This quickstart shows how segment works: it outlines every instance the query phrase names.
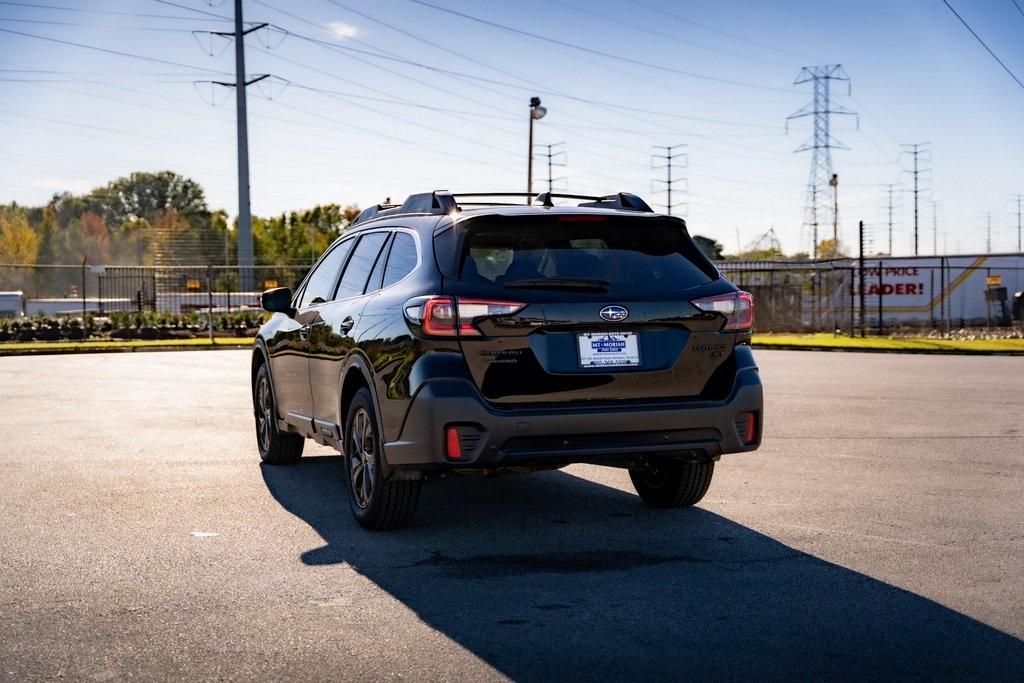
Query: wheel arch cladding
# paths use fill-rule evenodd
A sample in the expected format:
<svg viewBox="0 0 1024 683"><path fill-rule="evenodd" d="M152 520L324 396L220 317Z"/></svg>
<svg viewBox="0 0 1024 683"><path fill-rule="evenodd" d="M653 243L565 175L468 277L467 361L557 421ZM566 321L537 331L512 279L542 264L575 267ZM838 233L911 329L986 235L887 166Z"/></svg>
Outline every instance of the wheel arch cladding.
<svg viewBox="0 0 1024 683"><path fill-rule="evenodd" d="M372 399L373 391L363 368L357 363L353 363L346 371L342 385L340 405L340 419L344 429L344 425L347 419L351 403L357 391L361 388L366 388L370 393Z"/></svg>

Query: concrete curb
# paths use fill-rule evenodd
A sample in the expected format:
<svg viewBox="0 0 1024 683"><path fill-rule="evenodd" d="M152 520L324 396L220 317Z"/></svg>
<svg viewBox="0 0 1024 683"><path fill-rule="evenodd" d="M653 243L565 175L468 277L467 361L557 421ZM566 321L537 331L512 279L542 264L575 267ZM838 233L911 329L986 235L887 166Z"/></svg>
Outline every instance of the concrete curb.
<svg viewBox="0 0 1024 683"><path fill-rule="evenodd" d="M129 346L112 343L108 346L101 346L81 348L38 348L13 350L5 349L0 344L0 357L11 356L60 355L73 354L151 352L186 351L234 350L251 348L252 344L231 343L196 345L176 345Z"/></svg>

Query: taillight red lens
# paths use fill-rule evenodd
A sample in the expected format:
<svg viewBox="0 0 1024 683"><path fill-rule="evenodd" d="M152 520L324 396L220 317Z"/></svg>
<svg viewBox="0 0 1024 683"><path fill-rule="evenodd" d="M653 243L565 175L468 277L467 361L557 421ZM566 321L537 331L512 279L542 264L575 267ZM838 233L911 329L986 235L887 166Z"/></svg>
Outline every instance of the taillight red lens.
<svg viewBox="0 0 1024 683"><path fill-rule="evenodd" d="M461 442L457 427L449 426L446 430L446 457L450 459L461 459L463 456L461 449Z"/></svg>
<svg viewBox="0 0 1024 683"><path fill-rule="evenodd" d="M730 331L746 331L751 329L754 321L754 305L752 296L749 292L739 291L736 292L693 300L691 303L703 311L721 313L726 317L726 323L723 330Z"/></svg>
<svg viewBox="0 0 1024 683"><path fill-rule="evenodd" d="M757 413L752 411L748 415L744 437L745 442L749 444L753 443L757 434Z"/></svg>
<svg viewBox="0 0 1024 683"><path fill-rule="evenodd" d="M434 297L425 301L423 305L421 322L424 333L437 336L457 336L455 304L451 297Z"/></svg>
<svg viewBox="0 0 1024 683"><path fill-rule="evenodd" d="M479 320L490 317L514 314L526 306L522 303L503 301L438 296L428 298L421 304L406 307L406 315L412 321L421 325L423 333L432 336L478 336L482 334L475 325Z"/></svg>

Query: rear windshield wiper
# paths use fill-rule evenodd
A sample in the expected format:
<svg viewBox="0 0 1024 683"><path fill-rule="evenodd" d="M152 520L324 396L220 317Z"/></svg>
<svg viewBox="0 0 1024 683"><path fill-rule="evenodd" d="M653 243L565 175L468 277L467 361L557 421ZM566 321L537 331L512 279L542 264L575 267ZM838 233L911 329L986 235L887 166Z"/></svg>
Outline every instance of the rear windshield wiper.
<svg viewBox="0 0 1024 683"><path fill-rule="evenodd" d="M598 278L555 278L521 279L504 283L504 288L563 289L572 289L588 291L607 291L611 284L609 280Z"/></svg>

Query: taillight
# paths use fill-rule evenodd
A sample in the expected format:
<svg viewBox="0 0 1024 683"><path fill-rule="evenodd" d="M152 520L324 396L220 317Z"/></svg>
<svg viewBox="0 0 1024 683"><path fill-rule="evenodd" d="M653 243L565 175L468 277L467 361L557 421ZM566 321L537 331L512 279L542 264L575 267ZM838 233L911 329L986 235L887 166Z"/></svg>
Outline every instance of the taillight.
<svg viewBox="0 0 1024 683"><path fill-rule="evenodd" d="M420 325L424 334L432 336L478 336L482 334L476 326L477 322L485 318L513 314L524 308L526 304L513 302L442 296L435 296L407 304L405 308L406 317L412 322Z"/></svg>
<svg viewBox="0 0 1024 683"><path fill-rule="evenodd" d="M749 292L739 291L736 292L693 300L691 303L703 311L721 313L726 317L726 324L723 329L727 331L746 331L751 329L754 321L754 305L752 296Z"/></svg>

